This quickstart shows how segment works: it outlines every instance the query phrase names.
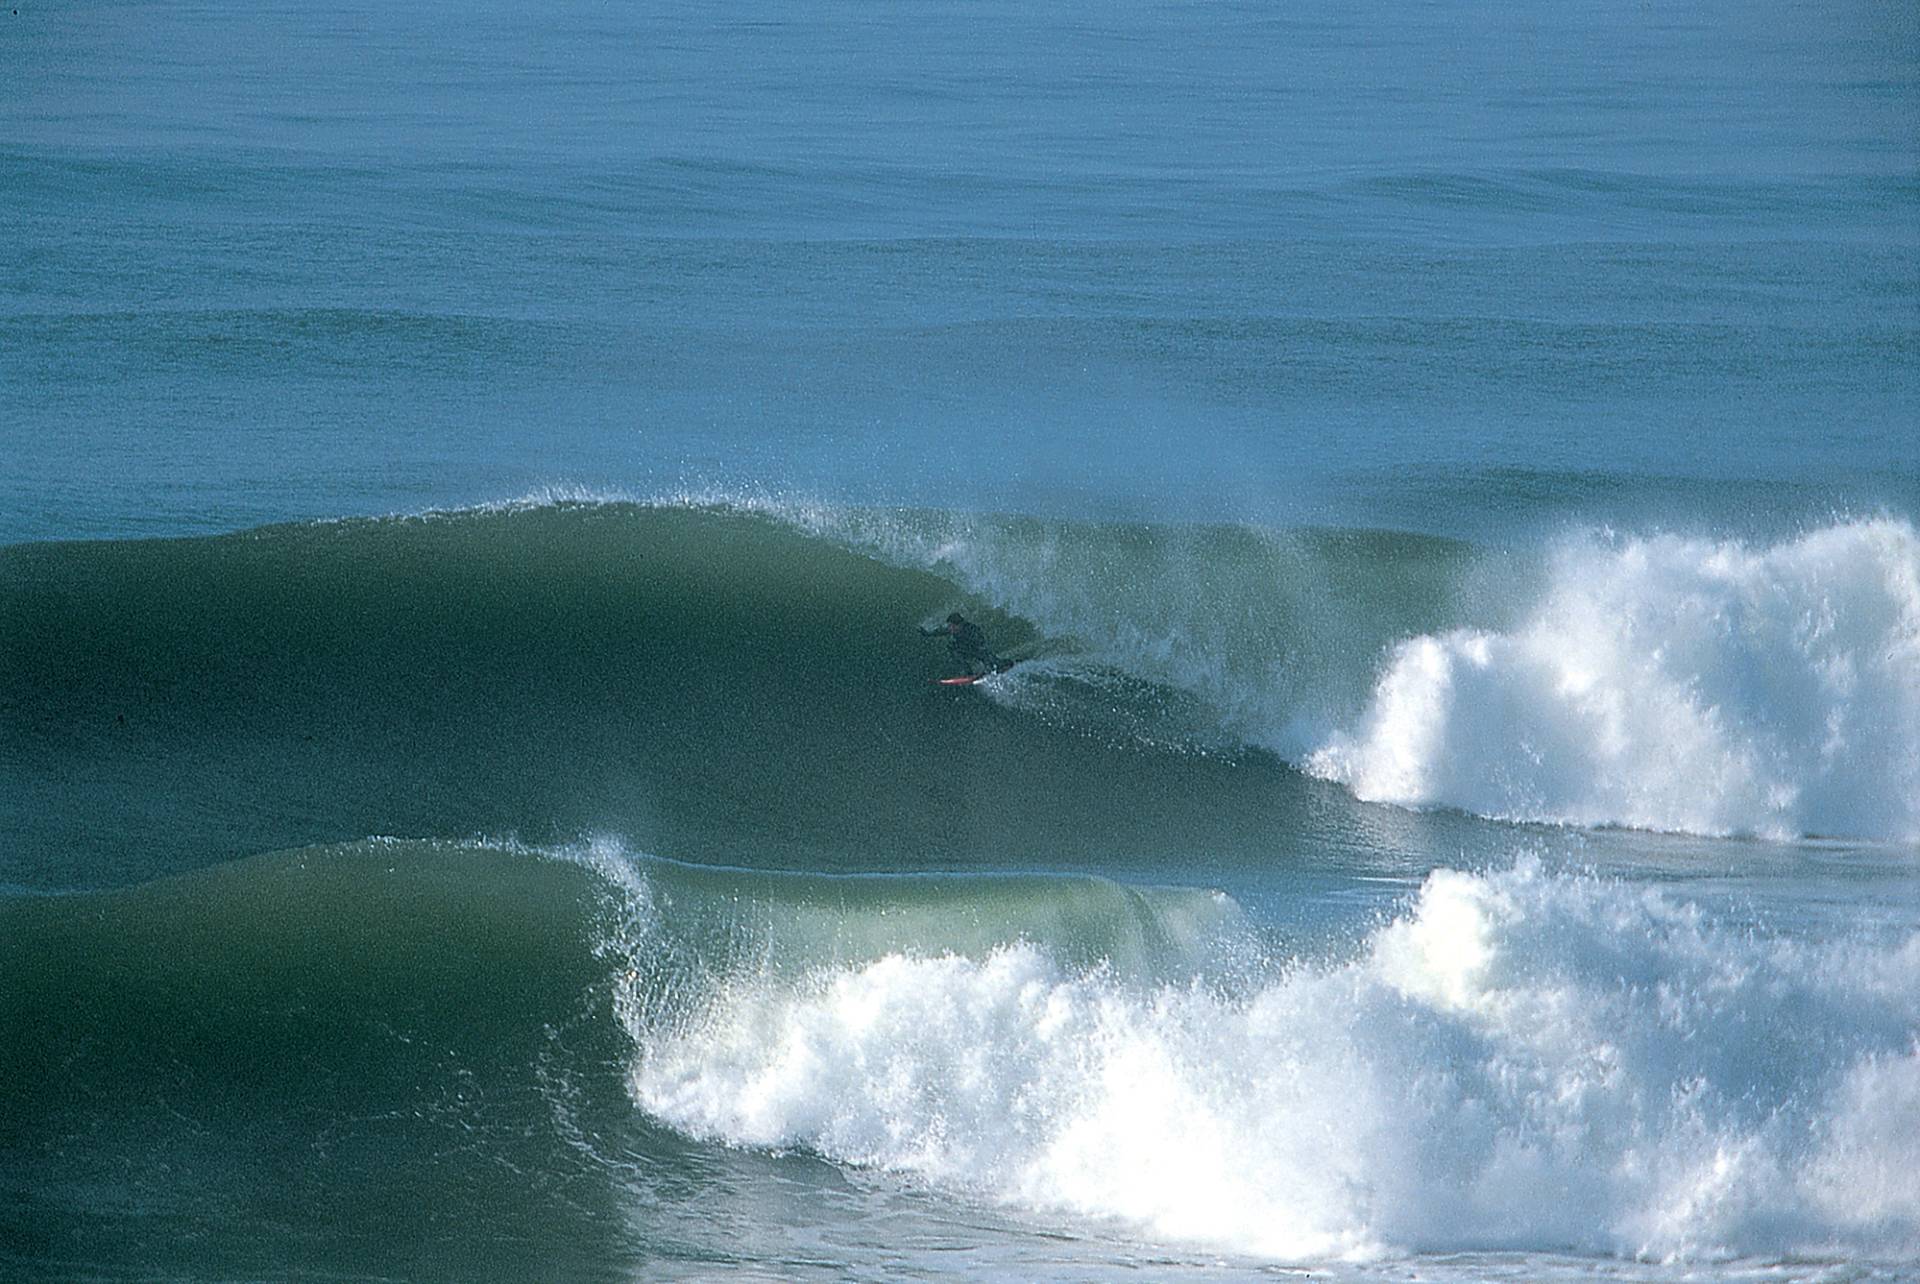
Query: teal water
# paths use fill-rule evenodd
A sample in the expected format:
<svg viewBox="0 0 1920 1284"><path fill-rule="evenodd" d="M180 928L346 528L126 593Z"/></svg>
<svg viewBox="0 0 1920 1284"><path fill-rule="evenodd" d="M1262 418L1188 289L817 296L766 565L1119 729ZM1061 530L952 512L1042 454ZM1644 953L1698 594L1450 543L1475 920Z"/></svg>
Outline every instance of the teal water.
<svg viewBox="0 0 1920 1284"><path fill-rule="evenodd" d="M997 1278L1903 1279L1920 1263L1920 544L1919 26L1897 5L1765 3L1651 7L1246 4L552 7L22 4L0 20L0 694L0 1273L47 1279ZM959 609L1016 667L964 692L928 627Z"/></svg>
<svg viewBox="0 0 1920 1284"><path fill-rule="evenodd" d="M1703 5L1686 14L1441 5L1350 15L1341 6L1146 5L1103 16L1052 6L747 8L717 19L697 7L206 6L143 14L104 4L33 5L7 20L7 291L0 303L0 378L33 392L0 410L7 539L152 534L496 500L557 484L636 489L752 484L868 501L1451 528L1478 518L1476 490L1508 469L1547 476L1517 489L1549 513L1655 521L1705 508L1738 519L1913 500L1915 35L1896 5Z"/></svg>

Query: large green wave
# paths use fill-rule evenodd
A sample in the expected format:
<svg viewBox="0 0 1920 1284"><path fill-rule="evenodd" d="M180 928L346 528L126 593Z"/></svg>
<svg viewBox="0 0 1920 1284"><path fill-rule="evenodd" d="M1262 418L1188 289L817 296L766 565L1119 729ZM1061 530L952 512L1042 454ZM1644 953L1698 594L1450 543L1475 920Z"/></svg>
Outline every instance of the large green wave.
<svg viewBox="0 0 1920 1284"><path fill-rule="evenodd" d="M411 1156L443 1146L438 1130L494 1127L503 1116L551 1133L553 1111L571 1112L588 1135L607 1136L630 1127L630 1105L616 1087L640 1037L689 1028L736 988L904 955L983 957L1016 943L1031 943L1068 966L1145 981L1233 977L1258 954L1251 930L1232 899L1205 889L1134 887L1088 876L820 875L696 866L633 853L612 839L539 850L508 841L369 840L266 854L127 887L65 894L0 896L0 1027L25 1035L0 1042L0 1078L9 1086L0 1116L0 1151L28 1170L67 1171L61 1154L76 1137L95 1136L107 1161L155 1165L142 1140L183 1120L232 1140L262 1126L308 1131L311 1115L373 1122L396 1110L437 1117Z"/></svg>
<svg viewBox="0 0 1920 1284"><path fill-rule="evenodd" d="M735 507L567 503L443 515L286 526L205 539L22 545L0 551L0 826L9 856L0 880L35 887L116 885L259 852L385 833L430 839L505 834L541 844L612 832L637 848L694 860L813 870L1151 865L1198 852L1271 852L1285 811L1319 788L1248 745L1247 725L1273 725L1272 705L1345 684L1357 701L1378 650L1443 593L1424 581L1460 557L1444 543L1348 533L1308 547L1233 528L1072 527L927 514L761 513ZM999 649L1028 659L997 691L951 692L933 683L954 661L916 628L957 608L982 621ZM1370 585L1399 611L1370 607L1355 585Z"/></svg>

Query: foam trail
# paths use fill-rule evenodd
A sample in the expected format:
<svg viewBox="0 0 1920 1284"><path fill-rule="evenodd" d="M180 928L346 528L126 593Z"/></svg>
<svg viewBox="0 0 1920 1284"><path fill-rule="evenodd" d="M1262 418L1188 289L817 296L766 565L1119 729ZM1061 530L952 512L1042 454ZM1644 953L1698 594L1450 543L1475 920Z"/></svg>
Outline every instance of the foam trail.
<svg viewBox="0 0 1920 1284"><path fill-rule="evenodd" d="M1152 1235L1286 1260L1363 1259L1387 1252L1539 1248L1686 1260L1807 1251L1905 1254L1920 1246L1920 1194L1906 1178L1920 1163L1920 938L1805 944L1719 928L1695 907L1655 893L1524 865L1500 874L1434 873L1406 915L1380 929L1353 962L1296 968L1238 995L1202 983L1135 982L1109 968L1062 968L1039 942L1013 942L977 956L892 954L867 963L824 966L803 978L739 979L708 994L697 1018L633 1031L639 1048L631 1089L645 1110L687 1132L741 1146L807 1149L1012 1205L1139 1226Z"/></svg>
<svg viewBox="0 0 1920 1284"><path fill-rule="evenodd" d="M1465 629L1414 638L1396 648L1359 726L1331 736L1305 760L1313 773L1346 784L1362 799L1414 806L1447 805L1501 818L1714 834L1747 833L1780 838L1815 835L1910 841L1920 838L1920 538L1906 521L1885 519L1839 524L1769 548L1672 536L1571 544L1559 553L1547 597L1524 626L1506 633Z"/></svg>

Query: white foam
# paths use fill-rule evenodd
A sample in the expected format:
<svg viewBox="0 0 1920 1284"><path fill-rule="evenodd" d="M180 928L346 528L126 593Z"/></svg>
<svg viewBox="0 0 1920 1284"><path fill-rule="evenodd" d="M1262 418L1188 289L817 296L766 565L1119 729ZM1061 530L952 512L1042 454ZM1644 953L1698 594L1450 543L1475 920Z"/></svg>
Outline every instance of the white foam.
<svg viewBox="0 0 1920 1284"><path fill-rule="evenodd" d="M1010 944L978 957L893 955L790 978L732 982L708 994L698 1019L637 1028L633 1094L648 1112L692 1134L746 1147L800 1148L1043 1213L1118 1222L1154 1236L1301 1262L1411 1250L1556 1249L1682 1260L1807 1251L1912 1256L1920 1250L1920 1205L1909 1176L1920 1169L1920 941L1807 945L1720 930L1692 906L1646 891L1524 867L1490 877L1440 871L1354 962L1299 968L1235 999L1207 986L1134 983L1110 970L1067 971L1034 944Z"/></svg>
<svg viewBox="0 0 1920 1284"><path fill-rule="evenodd" d="M1449 805L1494 817L1712 834L1819 835L1902 841L1920 840L1920 538L1904 520L1844 523L1769 547L1675 537L1582 541L1561 550L1546 598L1524 626L1510 632L1460 631L1412 639L1395 650L1358 725L1329 737L1305 761L1311 772L1345 784L1363 799L1414 806Z"/></svg>

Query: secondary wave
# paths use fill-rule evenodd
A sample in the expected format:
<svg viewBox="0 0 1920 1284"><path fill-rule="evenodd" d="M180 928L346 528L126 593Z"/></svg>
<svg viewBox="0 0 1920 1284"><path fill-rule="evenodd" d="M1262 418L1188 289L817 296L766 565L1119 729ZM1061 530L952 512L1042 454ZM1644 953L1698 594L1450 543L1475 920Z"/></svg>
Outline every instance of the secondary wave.
<svg viewBox="0 0 1920 1284"><path fill-rule="evenodd" d="M1920 937L1904 924L1801 939L1724 923L1684 898L1526 863L1495 873L1438 870L1402 908L1346 945L1301 954L1217 892L1055 876L846 876L695 867L636 854L612 839L557 848L374 840L252 859L120 891L0 899L0 1018L38 1036L0 1044L0 1147L56 1190L106 1172L209 1181L210 1156L282 1140L419 1166L474 1152L475 1171L605 1172L634 1148L673 1164L677 1136L760 1150L798 1149L1015 1209L1288 1261L1374 1258L1406 1251L1553 1249L1687 1261L1788 1253L1910 1261L1920 1242ZM152 1127L186 1119L201 1149L151 1151ZM488 1197L525 1198L518 1179Z"/></svg>
<svg viewBox="0 0 1920 1284"><path fill-rule="evenodd" d="M379 838L264 855L111 891L0 897L0 1025L36 1036L0 1041L0 1071L9 1087L0 1112L0 1150L54 1165L66 1140L98 1119L173 1113L223 1130L306 1110L354 1118L425 1104L455 1119L523 1100L528 1082L561 1089L549 1104L572 1113L596 1095L572 1093L630 1055L630 1028L678 1029L732 986L773 982L803 985L819 968L856 967L923 952L982 955L1017 941L1038 941L1065 966L1145 978L1188 976L1198 960L1227 977L1255 950L1253 933L1231 899L1206 889L1140 888L1086 876L938 874L853 876L704 867L639 855L612 838L542 849L507 840L432 842ZM601 1135L622 1131L603 1111L580 1125Z"/></svg>
<svg viewBox="0 0 1920 1284"><path fill-rule="evenodd" d="M1524 864L1501 874L1442 871L1349 962L1294 962L1253 986L1210 986L1202 961L1184 982L1064 962L1042 936L975 950L904 950L782 974L743 975L691 996L671 1023L627 1008L636 1050L631 1093L644 1110L696 1136L759 1149L801 1147L842 1162L895 1172L989 1201L1142 1227L1154 1235L1285 1260L1374 1257L1387 1252L1562 1247L1584 1252L1688 1260L1789 1252L1912 1253L1920 1243L1920 1202L1908 1177L1920 1156L1920 938L1803 944L1721 929L1684 901Z"/></svg>

